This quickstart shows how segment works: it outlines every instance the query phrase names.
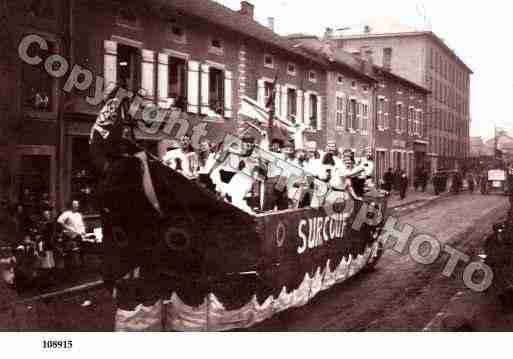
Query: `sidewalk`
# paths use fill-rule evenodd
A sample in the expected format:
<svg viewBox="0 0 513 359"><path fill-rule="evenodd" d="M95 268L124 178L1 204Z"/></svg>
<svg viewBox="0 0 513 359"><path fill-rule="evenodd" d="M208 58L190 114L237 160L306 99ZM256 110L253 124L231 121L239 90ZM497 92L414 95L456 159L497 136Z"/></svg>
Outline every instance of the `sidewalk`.
<svg viewBox="0 0 513 359"><path fill-rule="evenodd" d="M408 191L404 200L401 200L398 193L394 190L391 195L388 202L388 209L397 211L400 210L413 209L426 204L435 200L449 196L451 193L447 191L439 195L435 195L433 186L431 184L427 186L426 192L416 192L413 187L410 187Z"/></svg>

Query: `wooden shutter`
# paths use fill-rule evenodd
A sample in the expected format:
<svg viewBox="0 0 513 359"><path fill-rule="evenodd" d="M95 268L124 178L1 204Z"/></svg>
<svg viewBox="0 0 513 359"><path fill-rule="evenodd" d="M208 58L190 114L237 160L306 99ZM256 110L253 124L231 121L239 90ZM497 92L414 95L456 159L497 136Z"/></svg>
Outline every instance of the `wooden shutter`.
<svg viewBox="0 0 513 359"><path fill-rule="evenodd" d="M299 123L304 123L303 110L303 91L301 90L297 90L297 103L296 118L296 122Z"/></svg>
<svg viewBox="0 0 513 359"><path fill-rule="evenodd" d="M155 66L155 59L154 52L150 50L143 49L141 52L142 58L142 65L141 72L142 70L141 85L142 88L145 92L145 96L152 98L155 96L154 90L155 86L154 82Z"/></svg>
<svg viewBox="0 0 513 359"><path fill-rule="evenodd" d="M350 98L348 96L347 101L347 125L346 127L349 131L349 129L353 129L353 119L352 106L352 102Z"/></svg>
<svg viewBox="0 0 513 359"><path fill-rule="evenodd" d="M321 96L317 96L317 129L320 130L322 129L322 98Z"/></svg>
<svg viewBox="0 0 513 359"><path fill-rule="evenodd" d="M187 98L188 104L187 111L193 113L199 113L199 62L195 61L188 61L188 63Z"/></svg>
<svg viewBox="0 0 513 359"><path fill-rule="evenodd" d="M232 118L233 104L233 88L232 83L233 81L232 76L232 72L230 71L225 71L224 76L224 117L228 118Z"/></svg>
<svg viewBox="0 0 513 359"><path fill-rule="evenodd" d="M259 79L258 81L257 79L257 102L263 106L267 105L266 104L265 93L265 82L263 79Z"/></svg>
<svg viewBox="0 0 513 359"><path fill-rule="evenodd" d="M158 95L159 105L162 107L168 107L167 99L168 99L169 90L168 86L169 86L168 80L169 68L168 69L169 63L169 59L168 55L163 53L158 53Z"/></svg>
<svg viewBox="0 0 513 359"><path fill-rule="evenodd" d="M280 102L281 96L281 85L277 84L276 86L275 103L275 115L280 115L281 101Z"/></svg>
<svg viewBox="0 0 513 359"><path fill-rule="evenodd" d="M310 96L311 92L310 91L306 91L304 95L304 116L305 122L304 120L305 125L309 126L311 125L310 106Z"/></svg>
<svg viewBox="0 0 513 359"><path fill-rule="evenodd" d="M288 87L286 86L282 86L281 101L281 114L282 118L288 119L288 98L287 93Z"/></svg>
<svg viewBox="0 0 513 359"><path fill-rule="evenodd" d="M201 67L201 114L207 115L209 112L210 104L209 93L210 89L209 78L209 74L210 66L207 64L202 64Z"/></svg>
<svg viewBox="0 0 513 359"><path fill-rule="evenodd" d="M109 40L105 40L104 43L104 84L105 88L112 83L117 83L117 43Z"/></svg>

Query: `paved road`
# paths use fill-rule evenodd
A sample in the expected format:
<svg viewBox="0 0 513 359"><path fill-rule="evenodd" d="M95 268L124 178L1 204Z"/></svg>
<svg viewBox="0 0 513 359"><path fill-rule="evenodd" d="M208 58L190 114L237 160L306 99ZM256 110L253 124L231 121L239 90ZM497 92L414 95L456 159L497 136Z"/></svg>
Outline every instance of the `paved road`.
<svg viewBox="0 0 513 359"><path fill-rule="evenodd" d="M449 255L443 255L433 265L423 265L415 263L408 255L401 255L389 249L385 254L374 272L357 277L352 281L321 294L305 307L290 311L273 318L252 329L265 331L280 330L319 330L342 331L384 330L388 331L403 330L422 330L437 314L457 292L472 292L464 286L461 275L463 266L459 266L451 279L441 275ZM437 237L440 242L449 244L470 256L478 254L485 234L506 212L507 202L506 197L473 195L466 194L440 200L434 204L409 213L399 214L400 222L413 225L418 233L428 233Z"/></svg>
<svg viewBox="0 0 513 359"><path fill-rule="evenodd" d="M432 265L427 266L415 263L408 255L402 256L390 250L386 252L374 272L357 276L353 280L322 293L306 306L285 312L251 329L258 331L283 331L328 330L332 331L389 330L422 330L450 301L457 292L468 292L461 279L461 265L451 279L440 275L449 256L445 255ZM500 219L506 212L507 202L506 197L473 195L465 194L438 200L434 203L412 211L404 211L397 214L401 223L408 223L414 226L417 232L433 234L443 243L449 243L456 248L471 256L479 253L483 237L490 229L492 224ZM23 323L15 323L18 329L85 331L112 331L113 325L114 304L105 290L92 290L79 295L41 301L32 305L18 306L19 318L23 318ZM92 302L89 306L80 306L86 299Z"/></svg>

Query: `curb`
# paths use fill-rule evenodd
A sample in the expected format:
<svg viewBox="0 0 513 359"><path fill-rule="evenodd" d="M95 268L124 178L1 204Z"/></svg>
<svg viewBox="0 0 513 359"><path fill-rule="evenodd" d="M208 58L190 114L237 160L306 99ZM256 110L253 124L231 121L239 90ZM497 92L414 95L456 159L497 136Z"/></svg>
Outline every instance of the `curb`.
<svg viewBox="0 0 513 359"><path fill-rule="evenodd" d="M88 282L75 286L56 291L46 293L38 295L25 299L20 300L15 302L15 304L24 304L45 299L56 297L68 294L72 294L77 292L84 291L97 288L103 285L103 280L95 280L97 281Z"/></svg>

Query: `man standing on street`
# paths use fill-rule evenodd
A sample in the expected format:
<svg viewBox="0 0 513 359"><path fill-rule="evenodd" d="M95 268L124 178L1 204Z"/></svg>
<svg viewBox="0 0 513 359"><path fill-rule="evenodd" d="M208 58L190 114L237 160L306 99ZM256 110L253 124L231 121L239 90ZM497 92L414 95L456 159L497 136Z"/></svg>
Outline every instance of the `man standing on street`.
<svg viewBox="0 0 513 359"><path fill-rule="evenodd" d="M63 212L58 218L56 222L63 226L63 232L65 239L64 247L70 257L72 262L71 265L74 267L79 265L78 260L78 253L80 250L80 245L82 238L86 232L85 226L82 215L79 211L79 201L73 200L71 205L71 209Z"/></svg>
<svg viewBox="0 0 513 359"><path fill-rule="evenodd" d="M408 186L408 178L406 173L403 169L402 171L400 171L399 183L400 199L403 200L406 198L406 194Z"/></svg>

